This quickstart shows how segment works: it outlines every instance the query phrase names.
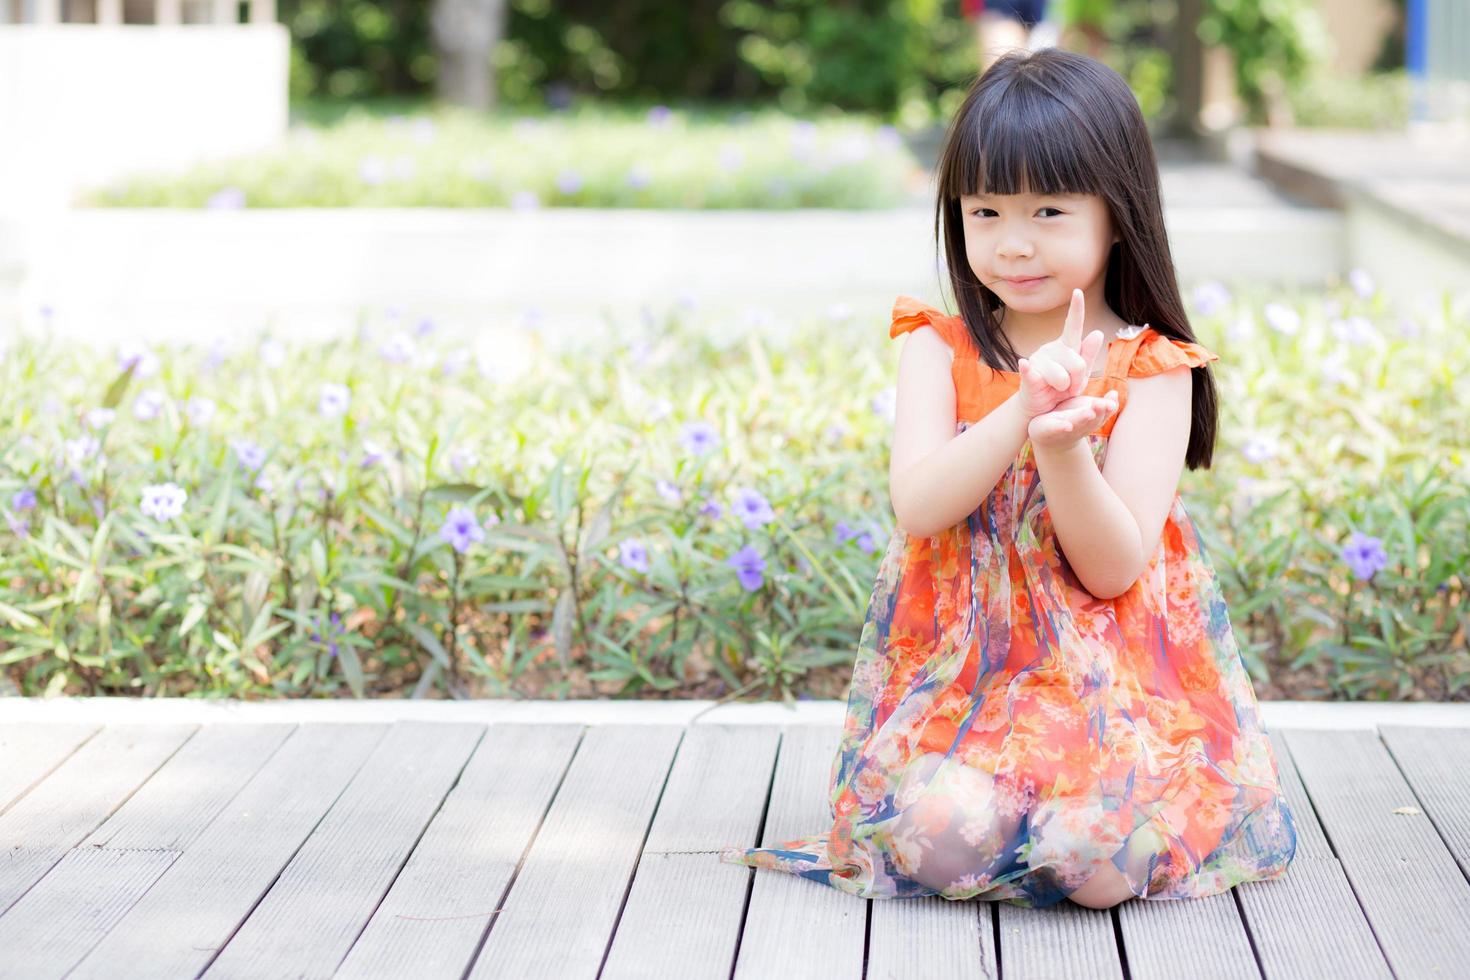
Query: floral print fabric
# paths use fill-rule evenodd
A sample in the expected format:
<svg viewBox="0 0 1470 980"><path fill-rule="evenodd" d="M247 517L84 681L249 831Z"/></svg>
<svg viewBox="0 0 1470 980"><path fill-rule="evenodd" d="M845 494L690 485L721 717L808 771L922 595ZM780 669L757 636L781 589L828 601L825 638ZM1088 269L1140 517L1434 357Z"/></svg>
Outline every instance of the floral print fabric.
<svg viewBox="0 0 1470 980"><path fill-rule="evenodd" d="M719 860L803 876L860 897L976 899L1039 907L1059 903L1109 861L1142 899L1177 899L1215 895L1243 882L1281 877L1295 854L1296 834L1251 684L1240 656L1215 572L1177 493L1154 555L1135 585L1110 601L1085 591L1059 550L1028 441L991 493L965 521L933 537L915 538L896 528L883 555L862 627L840 743L828 777L832 826L773 847L727 847ZM1020 378L981 364L961 319L902 296L894 305L891 337L923 325L932 325L952 346L960 433L1013 393ZM1127 379L1218 359L1203 347L1166 337L1146 326L1121 332L1109 345L1105 375L1088 380L1088 394L1117 388L1125 405ZM1119 409L1088 441L1100 468Z"/></svg>

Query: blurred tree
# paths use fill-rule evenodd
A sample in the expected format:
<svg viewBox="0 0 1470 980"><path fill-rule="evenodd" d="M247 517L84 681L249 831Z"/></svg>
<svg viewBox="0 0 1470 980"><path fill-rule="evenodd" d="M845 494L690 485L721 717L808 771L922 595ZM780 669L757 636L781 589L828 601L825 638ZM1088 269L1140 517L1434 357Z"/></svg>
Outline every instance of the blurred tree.
<svg viewBox="0 0 1470 980"><path fill-rule="evenodd" d="M504 35L506 7L504 0L432 0L430 19L431 35L438 62L436 93L442 101L477 109L490 109L497 103L496 91L491 82L491 52Z"/></svg>

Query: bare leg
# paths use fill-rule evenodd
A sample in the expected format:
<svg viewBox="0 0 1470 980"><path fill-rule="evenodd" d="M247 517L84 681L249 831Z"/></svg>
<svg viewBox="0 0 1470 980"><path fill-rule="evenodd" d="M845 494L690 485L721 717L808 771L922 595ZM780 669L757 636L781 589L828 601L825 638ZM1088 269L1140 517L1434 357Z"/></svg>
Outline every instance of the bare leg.
<svg viewBox="0 0 1470 980"><path fill-rule="evenodd" d="M1108 861L1077 889L1067 896L1068 900L1083 906L1096 909L1106 909L1136 896L1121 873Z"/></svg>
<svg viewBox="0 0 1470 980"><path fill-rule="evenodd" d="M1108 908L1136 896L1123 875L1110 860L1067 897L1075 903L1092 908ZM1123 860L1132 876L1142 881L1148 881L1151 860L1164 846L1165 842L1152 827L1145 825L1136 830L1124 846Z"/></svg>
<svg viewBox="0 0 1470 980"><path fill-rule="evenodd" d="M1009 50L1016 49L1027 50L1028 29L1018 21L1008 17L985 11L976 20L978 45L982 73Z"/></svg>
<svg viewBox="0 0 1470 980"><path fill-rule="evenodd" d="M901 871L913 880L942 893L957 884L961 890L991 876L1006 863L1020 818L1004 818L996 811L992 775L951 758L936 780L943 754L930 752L913 761L901 781L894 801L901 810L891 832L902 843L894 849Z"/></svg>

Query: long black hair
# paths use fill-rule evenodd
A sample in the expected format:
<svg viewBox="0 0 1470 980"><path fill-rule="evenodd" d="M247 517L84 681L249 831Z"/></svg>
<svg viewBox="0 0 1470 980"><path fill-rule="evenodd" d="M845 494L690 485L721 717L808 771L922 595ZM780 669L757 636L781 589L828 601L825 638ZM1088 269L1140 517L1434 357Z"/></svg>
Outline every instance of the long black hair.
<svg viewBox="0 0 1470 980"><path fill-rule="evenodd" d="M1117 72L1093 58L1049 46L1033 52L1014 50L1001 57L972 84L947 133L937 169L936 250L942 233L950 281L959 312L985 364L998 370L1017 371L1019 357L999 327L1003 301L976 278L966 257L960 196L974 194L1088 194L1104 199L1119 240L1111 245L1105 277L1105 302L1129 324L1147 324L1166 337L1196 343L1178 287L1164 223L1157 161L1147 127L1131 89ZM1217 419L1217 389L1208 366L1193 368L1192 427L1185 461L1188 469L1211 466Z"/></svg>

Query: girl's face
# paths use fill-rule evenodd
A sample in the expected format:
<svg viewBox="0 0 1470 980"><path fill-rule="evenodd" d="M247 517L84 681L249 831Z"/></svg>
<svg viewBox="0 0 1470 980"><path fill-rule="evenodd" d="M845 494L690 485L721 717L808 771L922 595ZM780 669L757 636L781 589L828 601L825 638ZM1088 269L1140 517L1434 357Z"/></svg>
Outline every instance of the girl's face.
<svg viewBox="0 0 1470 980"><path fill-rule="evenodd" d="M966 253L970 268L980 282L997 294L1005 306L1019 313L1038 314L1068 308L1072 288L1082 288L1089 303L1100 296L1111 243L1116 240L1105 201L1098 195L965 195L960 198Z"/></svg>

